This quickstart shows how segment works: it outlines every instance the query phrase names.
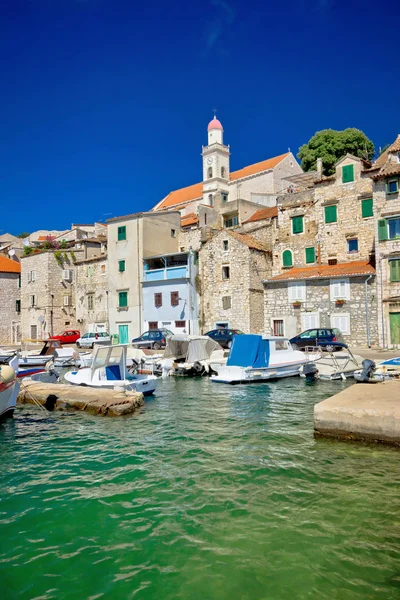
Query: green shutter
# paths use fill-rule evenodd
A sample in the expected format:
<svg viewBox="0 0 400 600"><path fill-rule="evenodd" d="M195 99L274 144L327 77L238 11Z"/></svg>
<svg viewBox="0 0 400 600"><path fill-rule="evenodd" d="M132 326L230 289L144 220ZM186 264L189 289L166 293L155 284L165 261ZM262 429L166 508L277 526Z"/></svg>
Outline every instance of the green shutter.
<svg viewBox="0 0 400 600"><path fill-rule="evenodd" d="M125 260L120 260L119 263L119 272L124 272L125 270Z"/></svg>
<svg viewBox="0 0 400 600"><path fill-rule="evenodd" d="M388 231L387 223L386 219L381 219L379 220L378 221L378 240L380 241L384 241L388 239Z"/></svg>
<svg viewBox="0 0 400 600"><path fill-rule="evenodd" d="M346 183L355 181L354 180L354 165L347 165L342 167L342 183Z"/></svg>
<svg viewBox="0 0 400 600"><path fill-rule="evenodd" d="M16 300L16 312L19 313L21 312L21 300Z"/></svg>
<svg viewBox="0 0 400 600"><path fill-rule="evenodd" d="M305 249L305 253L306 263L314 263L315 261L315 248L313 247L309 247Z"/></svg>
<svg viewBox="0 0 400 600"><path fill-rule="evenodd" d="M373 215L373 200L372 198L370 199L366 199L362 200L362 218L372 217Z"/></svg>
<svg viewBox="0 0 400 600"><path fill-rule="evenodd" d="M121 241L126 240L126 226L122 226L118 227L118 241Z"/></svg>
<svg viewBox="0 0 400 600"><path fill-rule="evenodd" d="M396 282L400 281L400 259L396 259L398 260L391 260L389 261L390 269L390 281L392 282Z"/></svg>
<svg viewBox="0 0 400 600"><path fill-rule="evenodd" d="M303 232L303 217L301 216L297 216L299 217L293 217L292 220L292 233L294 234L298 234Z"/></svg>
<svg viewBox="0 0 400 600"><path fill-rule="evenodd" d="M337 222L337 207L336 205L332 205L330 206L325 206L325 223L332 223Z"/></svg>
<svg viewBox="0 0 400 600"><path fill-rule="evenodd" d="M283 253L282 258L284 267L291 267L293 264L292 256L292 252L289 250L285 250Z"/></svg>
<svg viewBox="0 0 400 600"><path fill-rule="evenodd" d="M128 305L128 296L127 292L119 292L119 307L127 307Z"/></svg>

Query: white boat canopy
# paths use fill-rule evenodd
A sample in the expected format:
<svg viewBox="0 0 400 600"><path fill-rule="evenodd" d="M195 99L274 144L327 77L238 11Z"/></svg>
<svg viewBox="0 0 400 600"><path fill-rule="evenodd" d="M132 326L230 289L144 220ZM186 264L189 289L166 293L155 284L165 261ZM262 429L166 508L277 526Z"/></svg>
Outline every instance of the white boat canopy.
<svg viewBox="0 0 400 600"><path fill-rule="evenodd" d="M193 363L197 361L206 360L210 359L212 353L216 350L221 349L218 343L207 336L197 336L181 334L177 334L167 338L166 348L164 354L164 358L184 359L188 363Z"/></svg>

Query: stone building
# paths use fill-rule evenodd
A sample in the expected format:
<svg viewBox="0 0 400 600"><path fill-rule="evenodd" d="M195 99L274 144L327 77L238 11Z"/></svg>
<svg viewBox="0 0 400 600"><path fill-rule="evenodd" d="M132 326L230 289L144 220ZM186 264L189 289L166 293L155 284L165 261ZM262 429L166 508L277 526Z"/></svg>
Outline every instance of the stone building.
<svg viewBox="0 0 400 600"><path fill-rule="evenodd" d="M271 253L270 248L260 242L253 236L229 230L221 230L212 237L202 248L200 252L200 266L199 270L200 280L199 292L200 296L200 327L203 332L219 327L237 328L247 333L262 333L264 325L264 305L262 281L271 271Z"/></svg>
<svg viewBox="0 0 400 600"><path fill-rule="evenodd" d="M142 292L143 260L150 257L179 252L180 213L176 211L164 211L160 213L154 212L147 212L118 217L108 220L108 265L109 313L110 333L118 335L121 343L126 343L143 332L144 325Z"/></svg>
<svg viewBox="0 0 400 600"><path fill-rule="evenodd" d="M321 327L334 327L341 330L346 341L362 345L377 344L377 300L375 274L375 254L372 185L368 170L371 165L360 159L349 154L337 163L335 173L329 177L322 177L322 165L319 161L317 173L298 175L290 193L278 197L276 238L273 247L273 276L264 281L265 295L265 331L278 335L294 336L302 330Z"/></svg>
<svg viewBox="0 0 400 600"><path fill-rule="evenodd" d="M109 331L108 302L108 262L106 253L101 255L76 260L74 264L75 270L75 294L76 320L81 333L94 332Z"/></svg>
<svg viewBox="0 0 400 600"><path fill-rule="evenodd" d="M378 319L379 337L379 344L383 347L400 347L400 134L395 141L377 160L368 172L373 181L373 201L375 217L375 243L377 274L377 292L379 311Z"/></svg>
<svg viewBox="0 0 400 600"><path fill-rule="evenodd" d="M17 344L20 340L20 324L21 302L21 266L19 262L4 256L0 256L0 304L1 308L0 331L0 344Z"/></svg>

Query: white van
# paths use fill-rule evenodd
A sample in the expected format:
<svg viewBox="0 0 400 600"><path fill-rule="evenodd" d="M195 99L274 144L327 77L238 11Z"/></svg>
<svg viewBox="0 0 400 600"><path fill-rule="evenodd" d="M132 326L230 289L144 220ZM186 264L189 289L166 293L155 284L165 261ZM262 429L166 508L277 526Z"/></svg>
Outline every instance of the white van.
<svg viewBox="0 0 400 600"><path fill-rule="evenodd" d="M76 344L78 348L93 348L95 344L107 345L111 345L111 338L109 334L105 332L97 332L95 333L87 333L82 336L77 340Z"/></svg>

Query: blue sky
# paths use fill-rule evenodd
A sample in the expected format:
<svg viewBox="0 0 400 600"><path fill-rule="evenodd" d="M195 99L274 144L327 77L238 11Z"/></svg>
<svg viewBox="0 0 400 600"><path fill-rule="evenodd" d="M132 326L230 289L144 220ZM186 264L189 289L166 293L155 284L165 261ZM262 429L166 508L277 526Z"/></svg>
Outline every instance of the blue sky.
<svg viewBox="0 0 400 600"><path fill-rule="evenodd" d="M0 103L0 188L2 211L0 230L16 233L43 228L67 229L74 222L91 222L151 208L171 190L201 181L201 146L207 142L206 127L215 106L225 131L225 142L231 145L231 170L286 152L289 146L295 153L318 129L356 127L362 129L378 147L392 141L400 131L399 112L398 26L400 13L397 3L332 0L303 0L275 3L232 0L175 1L81 0L3 0L0 9L1 86Z"/></svg>

